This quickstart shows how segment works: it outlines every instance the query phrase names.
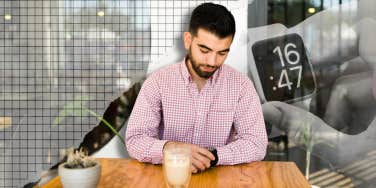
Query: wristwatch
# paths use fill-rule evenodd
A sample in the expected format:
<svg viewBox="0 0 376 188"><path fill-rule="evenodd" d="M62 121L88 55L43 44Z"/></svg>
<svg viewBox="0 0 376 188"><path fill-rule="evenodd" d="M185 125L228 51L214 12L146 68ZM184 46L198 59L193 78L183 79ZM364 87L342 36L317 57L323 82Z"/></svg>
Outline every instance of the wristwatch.
<svg viewBox="0 0 376 188"><path fill-rule="evenodd" d="M211 160L210 165L210 167L214 167L218 162L218 158L217 151L214 147L213 149L209 149L209 150L215 157L215 159L213 160Z"/></svg>

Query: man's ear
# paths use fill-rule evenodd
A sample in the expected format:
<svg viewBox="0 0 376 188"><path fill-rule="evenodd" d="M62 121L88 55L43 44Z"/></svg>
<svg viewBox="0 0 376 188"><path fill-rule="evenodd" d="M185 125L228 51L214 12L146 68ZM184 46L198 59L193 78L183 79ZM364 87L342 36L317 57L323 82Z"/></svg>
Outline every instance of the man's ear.
<svg viewBox="0 0 376 188"><path fill-rule="evenodd" d="M189 32L184 32L184 46L186 50L189 50L190 47L192 42L192 34Z"/></svg>

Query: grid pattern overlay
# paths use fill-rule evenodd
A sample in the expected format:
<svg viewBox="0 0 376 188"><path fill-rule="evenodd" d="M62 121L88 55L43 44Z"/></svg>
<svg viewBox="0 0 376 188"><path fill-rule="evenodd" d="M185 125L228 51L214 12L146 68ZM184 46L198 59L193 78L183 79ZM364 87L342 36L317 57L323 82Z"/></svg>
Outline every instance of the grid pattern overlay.
<svg viewBox="0 0 376 188"><path fill-rule="evenodd" d="M174 45L174 41L182 35L182 31L186 29L191 9L204 1L166 0L55 0L0 0L0 183L0 187L20 187L29 182L38 180L42 172L46 170L59 161L59 152L71 146L77 147L84 135L98 123L96 119L88 115L84 115L77 117L66 117L58 124L54 124L56 118L67 103L77 100L76 96L86 96L91 99L85 105L99 114L103 113L108 104L140 77L145 75L149 62L163 54ZM226 0L214 2L227 6L236 1Z"/></svg>

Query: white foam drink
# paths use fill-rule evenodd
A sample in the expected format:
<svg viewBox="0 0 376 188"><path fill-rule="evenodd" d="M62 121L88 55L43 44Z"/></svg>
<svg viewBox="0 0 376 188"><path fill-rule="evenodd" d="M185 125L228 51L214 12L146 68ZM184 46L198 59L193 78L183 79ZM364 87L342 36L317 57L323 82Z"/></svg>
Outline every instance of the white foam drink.
<svg viewBox="0 0 376 188"><path fill-rule="evenodd" d="M189 149L187 148L168 148L170 149L165 150L163 154L163 167L164 175L166 183L169 188L184 187L188 187L191 176L191 154Z"/></svg>

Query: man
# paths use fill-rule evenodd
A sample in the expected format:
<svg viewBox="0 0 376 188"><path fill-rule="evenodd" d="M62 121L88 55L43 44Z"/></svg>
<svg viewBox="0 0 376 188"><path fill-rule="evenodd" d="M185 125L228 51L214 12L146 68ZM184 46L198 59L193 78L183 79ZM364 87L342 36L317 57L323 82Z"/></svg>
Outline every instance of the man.
<svg viewBox="0 0 376 188"><path fill-rule="evenodd" d="M266 152L267 138L262 111L258 96L251 81L245 76L228 66L223 64L228 54L235 32L235 21L233 15L223 6L210 3L204 3L195 8L192 14L189 27L189 32L184 32L184 44L189 53L181 63L174 64L155 72L144 82L129 120L126 135L126 143L129 155L142 162L161 163L164 149L177 146L190 147L192 154L192 173L202 171L215 165L228 165L262 160Z"/></svg>

